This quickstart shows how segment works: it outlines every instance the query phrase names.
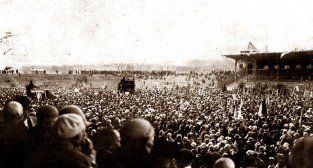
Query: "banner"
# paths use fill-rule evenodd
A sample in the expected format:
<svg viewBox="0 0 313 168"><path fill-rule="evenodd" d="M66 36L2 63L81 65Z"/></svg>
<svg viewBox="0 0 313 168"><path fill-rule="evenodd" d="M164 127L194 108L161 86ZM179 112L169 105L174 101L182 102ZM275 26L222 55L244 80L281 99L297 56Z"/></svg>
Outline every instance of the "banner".
<svg viewBox="0 0 313 168"><path fill-rule="evenodd" d="M260 117L267 116L267 108L266 101L267 100L263 99L260 104L258 114Z"/></svg>
<svg viewBox="0 0 313 168"><path fill-rule="evenodd" d="M242 113L240 108L237 113L237 119L243 119Z"/></svg>
<svg viewBox="0 0 313 168"><path fill-rule="evenodd" d="M237 112L237 109L236 106L234 110L234 115L233 117L236 121L238 116Z"/></svg>

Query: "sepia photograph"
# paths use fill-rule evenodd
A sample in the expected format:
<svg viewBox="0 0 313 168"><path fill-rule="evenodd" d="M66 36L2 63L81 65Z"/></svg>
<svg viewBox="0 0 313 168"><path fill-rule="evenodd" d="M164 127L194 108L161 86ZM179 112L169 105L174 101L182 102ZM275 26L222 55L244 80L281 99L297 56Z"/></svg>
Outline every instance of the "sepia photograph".
<svg viewBox="0 0 313 168"><path fill-rule="evenodd" d="M0 0L0 168L309 168L313 167L313 17L312 11L313 1L278 0L73 0Z"/></svg>

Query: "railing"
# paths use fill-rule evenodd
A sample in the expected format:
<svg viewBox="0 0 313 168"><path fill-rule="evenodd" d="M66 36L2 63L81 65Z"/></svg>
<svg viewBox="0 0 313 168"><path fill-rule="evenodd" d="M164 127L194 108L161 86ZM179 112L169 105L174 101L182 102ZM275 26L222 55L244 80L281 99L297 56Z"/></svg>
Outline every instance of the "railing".
<svg viewBox="0 0 313 168"><path fill-rule="evenodd" d="M247 76L247 71L245 70L241 70L235 74L233 74L226 79L222 81L221 80L218 84L218 87L223 88L221 87L226 86L228 85L244 78ZM236 79L235 77L236 74Z"/></svg>
<svg viewBox="0 0 313 168"><path fill-rule="evenodd" d="M290 70L281 69L277 70L271 70L257 69L259 70L254 70L255 78L258 79L267 79L284 80L302 80L300 81L307 79L311 79L312 73L313 72L308 71Z"/></svg>

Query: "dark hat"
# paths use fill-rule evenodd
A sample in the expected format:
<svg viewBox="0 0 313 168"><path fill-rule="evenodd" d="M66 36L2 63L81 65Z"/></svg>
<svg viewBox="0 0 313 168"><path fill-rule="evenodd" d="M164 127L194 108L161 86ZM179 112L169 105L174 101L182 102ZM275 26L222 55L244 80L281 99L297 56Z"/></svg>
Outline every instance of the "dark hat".
<svg viewBox="0 0 313 168"><path fill-rule="evenodd" d="M121 137L121 142L127 144L131 142L132 140L136 140L142 138L146 138L152 136L154 136L154 129L150 122L144 119L140 119L139 118L132 120L125 124L124 125L121 129L120 131Z"/></svg>
<svg viewBox="0 0 313 168"><path fill-rule="evenodd" d="M13 97L13 101L17 101L18 102L22 105L24 109L27 109L29 107L30 103L30 101L28 97L27 96L17 95Z"/></svg>
<svg viewBox="0 0 313 168"><path fill-rule="evenodd" d="M182 162L192 162L193 158L194 160L194 155L191 150L187 149L183 149L179 151L177 157L176 156L177 161Z"/></svg>
<svg viewBox="0 0 313 168"><path fill-rule="evenodd" d="M57 118L59 116L57 108L51 105L45 105L41 107L37 110L36 116L39 123L41 123L48 120Z"/></svg>
<svg viewBox="0 0 313 168"><path fill-rule="evenodd" d="M59 115L70 114L75 114L80 115L83 119L84 122L86 126L90 126L88 125L92 124L88 121L87 121L86 117L81 108L76 105L71 105L67 106L63 108L59 111Z"/></svg>

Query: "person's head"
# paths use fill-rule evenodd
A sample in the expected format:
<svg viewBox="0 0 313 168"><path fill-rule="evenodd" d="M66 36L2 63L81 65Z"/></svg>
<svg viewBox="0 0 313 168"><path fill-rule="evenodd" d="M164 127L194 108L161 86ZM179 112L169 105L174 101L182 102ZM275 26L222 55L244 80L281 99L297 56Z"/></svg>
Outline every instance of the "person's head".
<svg viewBox="0 0 313 168"><path fill-rule="evenodd" d="M57 108L51 105L45 105L39 108L38 109L36 114L37 120L37 124L41 126L52 126L59 115L58 112Z"/></svg>
<svg viewBox="0 0 313 168"><path fill-rule="evenodd" d="M194 160L194 154L188 149L183 149L181 150L180 150L176 158L176 164L177 168L183 168L189 166L191 166Z"/></svg>
<svg viewBox="0 0 313 168"><path fill-rule="evenodd" d="M218 152L216 152L208 152L204 154L202 158L202 161L206 167L213 167L216 161L217 160L222 157L221 156ZM212 151L215 150L213 149L212 149ZM211 147L213 148L213 146Z"/></svg>
<svg viewBox="0 0 313 168"><path fill-rule="evenodd" d="M214 168L235 168L235 165L232 159L228 158L221 158L217 160L214 165Z"/></svg>
<svg viewBox="0 0 313 168"><path fill-rule="evenodd" d="M289 157L289 163L290 167L295 168L308 168L312 166L313 164L313 159L312 161L313 153L313 137L307 137L305 138L304 138L297 140L295 144L291 150L291 153Z"/></svg>
<svg viewBox="0 0 313 168"><path fill-rule="evenodd" d="M118 131L110 128L105 128L100 131L95 133L92 137L93 142L96 150L102 149L106 150L110 150L110 151L121 146L120 141L120 135Z"/></svg>
<svg viewBox="0 0 313 168"><path fill-rule="evenodd" d="M54 128L54 132L60 141L69 141L75 144L76 143L80 143L80 141L84 138L85 132L86 131L84 131L86 127L84 123L83 119L80 115L74 114L66 114L59 116L59 117L56 121L53 127Z"/></svg>
<svg viewBox="0 0 313 168"><path fill-rule="evenodd" d="M59 111L59 115L70 114L75 114L80 115L83 119L84 122L86 126L89 126L91 123L87 121L86 117L81 108L76 105L69 105L64 107Z"/></svg>
<svg viewBox="0 0 313 168"><path fill-rule="evenodd" d="M13 123L16 123L22 121L24 118L23 106L18 102L16 101L9 101L4 105L3 112L3 116L5 121L9 121Z"/></svg>
<svg viewBox="0 0 313 168"><path fill-rule="evenodd" d="M121 144L122 148L127 148L131 150L139 151L147 153L151 153L154 143L154 129L150 122L144 119L134 119L123 126L120 131L121 139Z"/></svg>

